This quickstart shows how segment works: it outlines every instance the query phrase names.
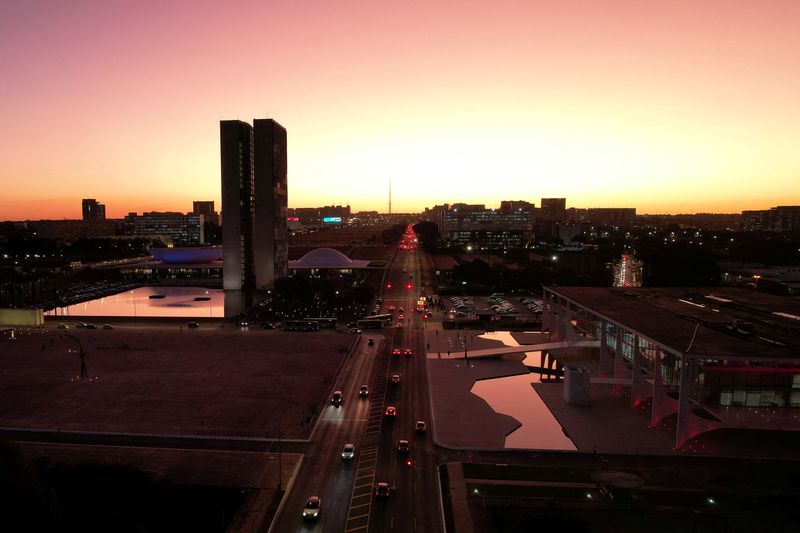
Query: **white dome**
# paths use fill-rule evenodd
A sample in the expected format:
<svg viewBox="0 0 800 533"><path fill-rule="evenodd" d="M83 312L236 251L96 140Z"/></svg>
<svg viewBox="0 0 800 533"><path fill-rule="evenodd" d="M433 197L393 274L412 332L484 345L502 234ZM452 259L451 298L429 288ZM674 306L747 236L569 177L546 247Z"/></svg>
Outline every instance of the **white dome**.
<svg viewBox="0 0 800 533"><path fill-rule="evenodd" d="M328 268L351 268L354 266L352 261L344 254L334 249L328 248L320 248L307 252L297 263L297 267Z"/></svg>

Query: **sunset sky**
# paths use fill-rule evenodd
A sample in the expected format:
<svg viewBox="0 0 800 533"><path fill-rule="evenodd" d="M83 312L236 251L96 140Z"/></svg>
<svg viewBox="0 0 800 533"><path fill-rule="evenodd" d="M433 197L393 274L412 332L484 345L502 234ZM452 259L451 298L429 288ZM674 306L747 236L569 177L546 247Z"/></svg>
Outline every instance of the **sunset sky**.
<svg viewBox="0 0 800 533"><path fill-rule="evenodd" d="M731 212L800 203L800 2L795 0L545 1L256 1L252 2L168 1L4 1L0 12L0 220L80 217L80 198L93 197L106 204L109 218L147 210L191 210L191 200L220 200L219 119L272 117L287 128L289 147L289 206L296 207L349 203L354 210L386 210L389 178L393 189L393 211L414 211L445 202L463 201L496 205L503 199L539 202L540 197L565 196L569 207L636 207L639 213Z"/></svg>

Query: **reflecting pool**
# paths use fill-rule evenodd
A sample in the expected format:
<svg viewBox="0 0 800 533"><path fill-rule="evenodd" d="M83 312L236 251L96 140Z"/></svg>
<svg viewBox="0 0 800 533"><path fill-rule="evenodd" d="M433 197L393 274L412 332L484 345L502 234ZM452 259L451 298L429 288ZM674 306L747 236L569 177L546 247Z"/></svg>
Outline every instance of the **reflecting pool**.
<svg viewBox="0 0 800 533"><path fill-rule="evenodd" d="M46 316L62 316L133 317L175 317L198 318L224 318L224 291L199 287L176 287L148 286L138 288L53 310L47 312Z"/></svg>
<svg viewBox="0 0 800 533"><path fill-rule="evenodd" d="M570 439L564 434L561 426L530 384L540 382L538 374L525 374L477 381L472 388L472 392L485 400L496 412L512 416L522 424L519 428L505 438L505 448L549 449L554 450L573 450L577 449ZM486 339L500 341L509 346L520 346L509 332L492 332L479 336ZM541 351L526 352L525 364L531 366L541 366Z"/></svg>

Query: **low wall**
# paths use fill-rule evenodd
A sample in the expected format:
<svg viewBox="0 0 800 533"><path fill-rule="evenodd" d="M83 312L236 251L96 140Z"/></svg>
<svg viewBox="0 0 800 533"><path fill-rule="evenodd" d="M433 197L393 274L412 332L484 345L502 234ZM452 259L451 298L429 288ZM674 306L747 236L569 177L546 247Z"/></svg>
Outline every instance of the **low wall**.
<svg viewBox="0 0 800 533"><path fill-rule="evenodd" d="M44 318L43 309L26 309L4 308L0 308L0 326L40 326L44 324Z"/></svg>

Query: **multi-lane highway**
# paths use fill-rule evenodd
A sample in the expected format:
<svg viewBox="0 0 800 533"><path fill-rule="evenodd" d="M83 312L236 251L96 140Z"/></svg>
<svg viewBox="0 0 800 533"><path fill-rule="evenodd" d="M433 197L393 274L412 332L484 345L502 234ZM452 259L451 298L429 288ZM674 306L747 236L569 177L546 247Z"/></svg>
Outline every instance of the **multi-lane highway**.
<svg viewBox="0 0 800 533"><path fill-rule="evenodd" d="M398 252L388 266L382 293L381 313L388 313L393 305L396 319L392 328L365 331L355 350L342 366L331 389L343 391L344 401L340 407L329 405L324 408L313 434L301 467L271 527L271 531L337 531L356 532L379 531L442 531L435 456L430 429L431 422L424 337L424 319L422 313L415 312L415 303L425 288L416 284L421 279L418 249L410 245L414 235L409 229ZM304 522L301 515L305 501L313 494L322 498L322 510L316 522ZM348 442L356 445L356 453L353 461L342 461L342 446ZM375 485L384 481L390 485L390 495L385 498L375 497ZM410 441L410 453L398 453L397 441L402 439ZM358 391L361 384L370 385L370 395L367 399L359 398ZM428 432L415 433L416 420L426 421ZM397 417L384 416L386 406L395 406ZM400 375L400 383L393 383L390 377L395 374ZM376 340L374 347L367 344L370 337ZM393 349L399 349L402 355L392 355ZM407 348L411 350L411 356L403 354Z"/></svg>

